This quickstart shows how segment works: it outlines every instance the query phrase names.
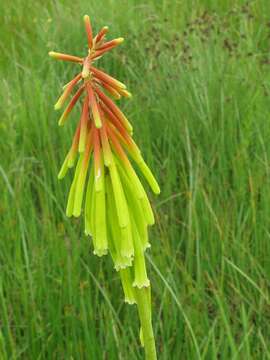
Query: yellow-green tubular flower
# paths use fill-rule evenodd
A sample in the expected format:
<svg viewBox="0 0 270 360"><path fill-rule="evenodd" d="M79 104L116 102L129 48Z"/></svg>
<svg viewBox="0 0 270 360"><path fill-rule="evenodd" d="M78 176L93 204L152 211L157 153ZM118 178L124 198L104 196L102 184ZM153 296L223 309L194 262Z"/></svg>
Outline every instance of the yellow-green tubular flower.
<svg viewBox="0 0 270 360"><path fill-rule="evenodd" d="M69 158L69 152L66 157L58 174L58 178L59 180L64 178L69 168L68 166Z"/></svg>
<svg viewBox="0 0 270 360"><path fill-rule="evenodd" d="M136 302L134 294L134 290L132 286L131 273L130 269L128 268L127 268L119 271L122 285L125 297L125 302L129 303L130 304L135 304Z"/></svg>
<svg viewBox="0 0 270 360"><path fill-rule="evenodd" d="M86 148L84 153L82 153L83 157L82 163L79 174L78 175L75 192L74 199L73 215L76 217L80 216L84 191L88 167L90 159L92 144L91 137L92 139L92 132L90 131L88 135L88 140Z"/></svg>
<svg viewBox="0 0 270 360"><path fill-rule="evenodd" d="M75 195L77 182L81 168L83 160L83 154L81 154L77 163L77 164L73 181L70 189L66 211L66 215L70 218L73 214L74 206Z"/></svg>
<svg viewBox="0 0 270 360"><path fill-rule="evenodd" d="M133 285L134 287L138 287L140 289L143 287L148 287L150 284L149 280L147 276L146 269L144 253L143 247L141 242L137 228L134 222L133 222L132 226L134 242L135 249L134 264L134 280Z"/></svg>
<svg viewBox="0 0 270 360"><path fill-rule="evenodd" d="M85 234L88 235L92 236L93 234L93 225L91 222L91 210L93 202L92 193L92 191L94 187L94 168L92 165L91 168L89 176L87 188L85 202L85 211L84 215L85 221Z"/></svg>
<svg viewBox="0 0 270 360"><path fill-rule="evenodd" d="M117 215L115 201L113 194L113 191L110 177L108 174L106 177L106 186L107 206L107 210L109 226L109 230L111 238L111 240L109 243L111 255L112 255L116 271L123 269L132 265L133 257L124 255L122 247L125 240L122 236L121 228L118 221L116 217Z"/></svg>
<svg viewBox="0 0 270 360"><path fill-rule="evenodd" d="M95 175L95 220L94 218L95 224L95 249L94 253L99 256L107 255L108 249L107 231L106 216L105 191L105 183L104 178L105 180L103 160L101 157L100 162L100 166L98 174L99 175Z"/></svg>
<svg viewBox="0 0 270 360"><path fill-rule="evenodd" d="M123 228L127 227L129 225L129 221L128 210L126 201L123 190L115 164L112 164L109 168L113 191L114 197L116 204L117 216L119 223L120 227Z"/></svg>
<svg viewBox="0 0 270 360"><path fill-rule="evenodd" d="M146 250L149 246L150 248L150 243L148 241L147 223L145 217L144 210L141 201L138 197L136 197L132 187L132 183L130 181L121 165L122 164L118 161L117 163L119 172L121 177L121 179L124 185L125 193L129 203L129 208L133 209L132 210L132 215L134 218L135 223L139 234L139 237L143 247L143 250Z"/></svg>

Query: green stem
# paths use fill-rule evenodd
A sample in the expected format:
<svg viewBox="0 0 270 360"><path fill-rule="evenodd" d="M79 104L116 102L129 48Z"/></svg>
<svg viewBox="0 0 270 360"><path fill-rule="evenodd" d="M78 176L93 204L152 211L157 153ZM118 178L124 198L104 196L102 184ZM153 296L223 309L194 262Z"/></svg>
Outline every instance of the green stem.
<svg viewBox="0 0 270 360"><path fill-rule="evenodd" d="M142 289L136 288L135 292L136 294L136 298L139 315L142 329L144 347L145 349L145 360L155 360L157 359L155 343L154 335L152 325L151 315L150 292L150 287L143 287Z"/></svg>

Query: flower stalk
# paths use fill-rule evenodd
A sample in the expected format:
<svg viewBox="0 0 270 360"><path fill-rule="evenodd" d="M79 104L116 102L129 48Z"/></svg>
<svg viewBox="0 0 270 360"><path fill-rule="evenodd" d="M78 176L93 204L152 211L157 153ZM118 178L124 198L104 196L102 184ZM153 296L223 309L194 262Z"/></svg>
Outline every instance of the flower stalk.
<svg viewBox="0 0 270 360"><path fill-rule="evenodd" d="M94 66L95 62L108 52L123 42L123 38L106 41L108 27L103 27L94 38L89 17L85 14L84 21L88 46L88 53L85 58L51 51L49 54L52 58L75 63L81 65L81 71L63 87L63 92L55 104L55 110L62 108L66 101L71 98L60 118L59 125L64 125L69 117L74 107L79 104L82 108L80 118L69 150L58 175L58 179L63 179L69 170L76 165L73 180L69 192L66 210L67 217L79 217L84 211L85 234L91 236L93 244L93 253L98 256L111 255L115 270L119 273L126 303L137 305L141 326L141 342L145 349L146 360L156 360L156 353L154 335L152 325L150 283L147 273L144 253L150 246L148 235L148 226L154 224L154 217L150 202L139 178L133 167L134 162L155 194L159 194L160 190L155 178L143 159L140 151L132 137L133 129L127 118L112 99L130 98L131 94L123 83Z"/></svg>

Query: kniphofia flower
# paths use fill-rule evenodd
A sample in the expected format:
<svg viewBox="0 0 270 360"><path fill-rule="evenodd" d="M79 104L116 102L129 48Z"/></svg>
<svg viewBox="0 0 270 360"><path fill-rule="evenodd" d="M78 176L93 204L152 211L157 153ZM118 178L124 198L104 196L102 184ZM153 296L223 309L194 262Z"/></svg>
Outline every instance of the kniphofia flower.
<svg viewBox="0 0 270 360"><path fill-rule="evenodd" d="M144 161L140 151L132 137L132 126L126 117L112 99L119 99L123 97L132 97L125 85L94 65L106 53L122 43L123 37L106 42L107 27L103 27L95 37L93 37L89 16L84 16L84 20L88 43L88 53L85 58L56 52L49 52L50 56L56 59L75 63L79 68L78 72L74 78L63 87L64 91L55 105L55 109L60 109L67 103L59 121L59 125L63 125L68 121L71 112L75 105L82 106L81 115L69 150L58 175L59 179L63 178L69 169L75 167L74 177L70 189L67 204L66 213L68 217L81 215L83 207L85 229L85 233L92 237L94 252L98 257L109 253L113 261L115 270L119 272L126 302L132 304L137 303L141 325L141 340L145 345L146 359L156 359L155 348L151 320L150 289L150 282L147 275L144 252L150 246L147 227L154 224L154 217L151 206L143 186L132 165L136 164L155 194L161 191L152 173Z"/></svg>

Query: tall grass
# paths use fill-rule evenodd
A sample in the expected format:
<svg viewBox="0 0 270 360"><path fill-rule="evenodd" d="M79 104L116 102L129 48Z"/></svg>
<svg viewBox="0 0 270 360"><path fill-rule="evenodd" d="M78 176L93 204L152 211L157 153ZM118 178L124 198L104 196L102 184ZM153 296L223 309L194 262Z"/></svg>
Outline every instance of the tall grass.
<svg viewBox="0 0 270 360"><path fill-rule="evenodd" d="M270 327L269 266L270 240L270 185L269 181L270 113L269 0L256 0L247 5L240 1L113 1L48 1L1 2L0 43L1 99L0 116L0 359L142 359L143 355L138 342L136 310L123 304L118 277L114 272L109 258L97 259L92 253L91 240L83 235L82 219L67 221L64 212L70 178L59 184L57 172L70 143L74 122L59 130L53 104L63 79L67 81L73 76L73 67L51 62L46 55L50 49L84 55L85 45L81 17L87 12L96 28L108 24L112 35L124 36L127 42L99 65L118 78L126 82L134 95L132 101L120 103L134 125L136 139L161 185L162 193L159 198L152 198L157 224L151 231L152 248L148 255L148 265L153 286L154 327L160 359L269 359Z"/></svg>

